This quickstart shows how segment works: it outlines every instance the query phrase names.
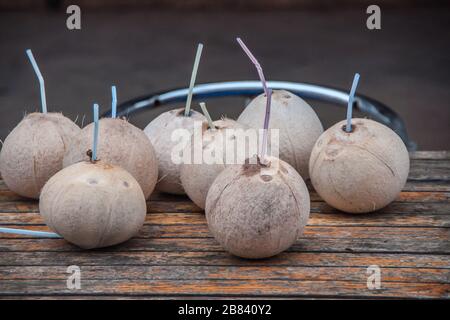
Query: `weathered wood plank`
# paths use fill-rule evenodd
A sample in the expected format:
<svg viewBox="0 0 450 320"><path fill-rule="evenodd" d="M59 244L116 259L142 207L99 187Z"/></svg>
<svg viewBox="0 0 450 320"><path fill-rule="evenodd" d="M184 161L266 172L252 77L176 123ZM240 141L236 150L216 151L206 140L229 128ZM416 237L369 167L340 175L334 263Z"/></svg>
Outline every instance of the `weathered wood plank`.
<svg viewBox="0 0 450 320"><path fill-rule="evenodd" d="M377 212L383 213L402 213L406 214L413 213L421 213L425 212L437 214L450 214L450 202L394 202ZM205 212L189 201L170 202L162 201L151 201L153 202L148 202L147 213L179 213L183 212L198 213L202 213ZM0 212L8 213L39 212L38 202L22 201L0 202ZM330 213L342 213L342 212L331 207L324 202L319 202L313 201L311 204L311 212Z"/></svg>
<svg viewBox="0 0 450 320"><path fill-rule="evenodd" d="M320 266L333 267L351 267L375 265L382 267L440 268L450 270L450 255L410 254L370 253L297 252L284 252L269 259L257 260L241 259L222 251L212 252L149 252L139 251L133 252L105 251L96 250L92 251L68 252L0 252L0 266L67 266L71 265L86 266L118 266L157 265L164 266L168 265L243 266L267 266L268 262L270 266L298 266L315 267Z"/></svg>
<svg viewBox="0 0 450 320"><path fill-rule="evenodd" d="M244 281L236 280L151 280L144 281L140 280L83 280L81 289L76 290L76 294L124 294L141 295L145 294L162 295L221 295L243 296L248 295L278 295L283 296L287 295L302 296L337 296L379 297L432 298L449 298L450 284L415 283L417 284L407 283L385 282L380 290L368 290L366 282L336 281L307 281L285 280L248 280ZM0 285L0 294L5 295L46 295L63 294L67 295L74 294L73 290L67 289L65 281L57 280L31 280L18 282L14 280L1 280Z"/></svg>
<svg viewBox="0 0 450 320"><path fill-rule="evenodd" d="M363 215L354 215L343 213L322 213L312 212L307 225L314 226L326 225L331 226L381 226L392 227L396 226L427 227L450 227L450 214L435 214L427 212L418 212L406 214L402 213L384 213L380 212ZM203 213L188 213L153 213L147 214L145 224L175 225L184 224L197 225L202 225L207 223ZM31 229L35 230L48 231L48 228L33 228L36 226L43 226L44 222L39 213L30 212L18 213L5 213L0 212L0 225ZM0 238L7 235L0 234Z"/></svg>
<svg viewBox="0 0 450 320"><path fill-rule="evenodd" d="M189 266L179 265L175 266L80 266L82 280L140 280L201 280L205 279L218 280L250 280L255 279L264 280L294 280L317 281L350 281L363 282L367 281L367 267L296 267L262 266L257 267L245 266ZM430 283L450 283L450 272L446 269L414 268L382 268L381 273L383 282ZM0 280L66 280L68 276L66 266L21 266L19 267L0 267Z"/></svg>
<svg viewBox="0 0 450 320"><path fill-rule="evenodd" d="M446 150L442 150L444 151L419 151L411 152L410 154L410 158L413 159L431 159L440 160L438 159L449 160L450 158L450 151Z"/></svg>
<svg viewBox="0 0 450 320"><path fill-rule="evenodd" d="M450 192L437 192L429 191L425 192L413 191L402 191L399 195L395 202L446 202L450 201ZM180 196L164 194L157 193L157 194L151 196L151 198L148 202L150 205L154 202L190 202L189 198L185 196ZM28 199L21 197L17 195L11 191L7 190L0 191L0 202L14 202L37 203L37 200ZM311 201L318 202L323 201L314 189L310 186L310 197Z"/></svg>
<svg viewBox="0 0 450 320"><path fill-rule="evenodd" d="M339 228L327 226L307 226L304 235L287 251L302 252L392 252L415 253L450 253L450 228L412 228L357 227ZM206 225L145 225L138 236L122 244L113 247L109 250L118 251L222 251L221 247L210 234ZM77 251L81 250L61 239L9 238L4 237L0 243L0 252L17 251Z"/></svg>

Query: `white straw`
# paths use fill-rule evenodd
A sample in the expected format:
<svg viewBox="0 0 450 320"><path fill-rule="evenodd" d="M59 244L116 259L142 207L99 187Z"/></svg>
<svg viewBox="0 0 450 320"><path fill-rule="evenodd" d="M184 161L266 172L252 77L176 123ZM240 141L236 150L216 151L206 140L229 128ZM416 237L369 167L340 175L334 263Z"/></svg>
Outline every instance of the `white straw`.
<svg viewBox="0 0 450 320"><path fill-rule="evenodd" d="M204 102L200 102L200 106L202 110L203 113L207 119L209 126L211 129L215 130L216 128L212 120Z"/></svg>
<svg viewBox="0 0 450 320"><path fill-rule="evenodd" d="M203 44L200 43L197 48L197 50L193 68L192 72L191 77L188 94L186 102L185 111L185 116L189 116L190 114L190 109L192 100L193 90L199 65L200 60L203 48Z"/></svg>
<svg viewBox="0 0 450 320"><path fill-rule="evenodd" d="M351 132L351 127L352 111L353 107L354 97L359 80L360 76L359 73L355 73L351 89L349 96L347 110L346 132Z"/></svg>
<svg viewBox="0 0 450 320"><path fill-rule="evenodd" d="M27 49L26 52L30 61L39 81L40 86L41 102L42 109L42 113L47 113L46 95L45 92L45 85L43 77L36 62L32 53L31 49Z"/></svg>

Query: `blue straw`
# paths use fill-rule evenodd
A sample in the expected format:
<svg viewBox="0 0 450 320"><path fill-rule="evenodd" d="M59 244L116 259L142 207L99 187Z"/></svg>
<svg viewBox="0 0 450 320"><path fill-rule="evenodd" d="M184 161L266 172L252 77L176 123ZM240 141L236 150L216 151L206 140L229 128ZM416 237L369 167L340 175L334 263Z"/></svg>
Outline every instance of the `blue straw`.
<svg viewBox="0 0 450 320"><path fill-rule="evenodd" d="M42 113L47 113L46 95L45 92L45 86L43 77L36 62L32 53L31 49L27 49L26 52L30 61L39 81L40 86L41 100L42 109Z"/></svg>
<svg viewBox="0 0 450 320"><path fill-rule="evenodd" d="M111 117L114 118L116 118L117 108L117 95L116 86L113 85L111 88L112 94L112 113Z"/></svg>
<svg viewBox="0 0 450 320"><path fill-rule="evenodd" d="M21 235L28 235L37 237L56 238L62 238L61 236L55 233L51 232L35 231L23 229L7 228L0 228L0 233L18 234Z"/></svg>
<svg viewBox="0 0 450 320"><path fill-rule="evenodd" d="M354 97L359 80L360 77L359 73L355 73L351 89L349 96L347 110L347 115L346 132L351 132L351 127L352 111L353 107Z"/></svg>
<svg viewBox="0 0 450 320"><path fill-rule="evenodd" d="M99 118L99 108L98 104L94 104L93 106L94 120L94 132L93 143L92 160L95 161L97 160L97 152L98 138Z"/></svg>

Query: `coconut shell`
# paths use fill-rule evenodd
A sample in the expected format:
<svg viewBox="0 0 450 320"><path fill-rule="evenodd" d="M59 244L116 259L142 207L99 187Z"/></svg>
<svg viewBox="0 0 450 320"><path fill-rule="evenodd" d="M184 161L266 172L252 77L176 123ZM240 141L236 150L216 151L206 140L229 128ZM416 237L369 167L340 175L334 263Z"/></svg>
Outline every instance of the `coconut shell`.
<svg viewBox="0 0 450 320"><path fill-rule="evenodd" d="M156 155L152 144L143 131L123 119L115 118L104 118L99 121L99 132L97 158L104 163L108 163L122 168L129 172L137 180L141 187L147 199L155 188L158 176L158 167ZM88 161L87 151L92 148L94 124L92 123L82 129L81 133L68 150L64 157L63 165L66 167L81 161Z"/></svg>
<svg viewBox="0 0 450 320"><path fill-rule="evenodd" d="M371 120L354 118L352 122L352 132L348 133L344 130L346 121L342 121L331 127L323 133L314 146L310 161L310 175L312 183L317 192L328 204L337 209L352 213L361 213L374 211L384 207L396 198L405 184L409 173L409 155L406 147L400 137L388 127Z"/></svg>
<svg viewBox="0 0 450 320"><path fill-rule="evenodd" d="M81 131L79 127L69 119L65 117L60 113L31 113L24 118L12 131L5 140L0 155L0 170L2 177L9 189L18 194L25 197L38 199L41 190L45 183L56 173L63 168L63 157L66 150L73 140Z"/></svg>
<svg viewBox="0 0 450 320"><path fill-rule="evenodd" d="M323 131L322 125L317 115L307 102L287 90L274 90L272 95L271 110L269 129L279 129L279 158L288 163L296 169L304 179L308 178L308 164L311 151L316 141ZM259 129L264 122L266 107L266 96L261 94L250 102L238 118L239 122L252 128Z"/></svg>
<svg viewBox="0 0 450 320"><path fill-rule="evenodd" d="M285 162L273 157L268 157L271 167L265 167L254 161L238 166L228 166L220 173L213 183L208 193L206 203L206 217L210 231L216 239L226 250L235 255L246 258L264 258L276 255L290 247L303 232L308 220L310 211L310 200L307 188L303 180L294 168Z"/></svg>
<svg viewBox="0 0 450 320"><path fill-rule="evenodd" d="M134 177L122 168L98 161L94 163L84 161L65 168L52 177L46 184L42 190L39 205L40 212L46 224L54 231L70 242L82 248L89 249L110 246L126 241L138 233L144 222L146 214L146 204L144 195L140 186Z"/></svg>
<svg viewBox="0 0 450 320"><path fill-rule="evenodd" d="M233 135L226 136L226 130L239 129L245 130L244 126L233 120L229 119L214 121L215 129L209 129L204 131L202 138L202 152L210 154L214 152L220 152L221 156L221 163L209 163L203 159L202 163L181 164L180 174L182 185L186 193L193 202L198 206L203 209L205 208L206 198L208 192L211 185L215 179L223 170L227 164L227 154L236 155L236 145L235 141L236 137ZM194 140L192 140L191 145L186 147L186 151L190 146L190 151L194 152Z"/></svg>
<svg viewBox="0 0 450 320"><path fill-rule="evenodd" d="M162 192L174 194L185 194L180 178L180 164L176 163L172 160L172 152L176 146L180 144L180 140L172 140L172 133L178 129L186 129L189 135L192 135L194 131L194 123L199 120L205 130L207 126L207 120L201 113L191 110L191 115L187 117L184 114L184 108L179 108L163 113L156 118L147 125L144 131L154 146L158 161L159 169L159 180L155 188ZM189 139L184 147L190 142L190 137Z"/></svg>

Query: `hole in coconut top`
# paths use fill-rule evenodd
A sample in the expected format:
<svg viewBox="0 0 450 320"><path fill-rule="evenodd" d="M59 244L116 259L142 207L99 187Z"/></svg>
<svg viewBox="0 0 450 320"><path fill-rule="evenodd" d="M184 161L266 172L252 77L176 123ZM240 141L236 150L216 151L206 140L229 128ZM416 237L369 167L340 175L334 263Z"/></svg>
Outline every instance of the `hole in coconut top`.
<svg viewBox="0 0 450 320"><path fill-rule="evenodd" d="M173 110L175 111L175 116L185 116L185 110L183 107L182 109L177 110ZM191 117L193 115L193 111L191 108L189 111L189 114L186 116Z"/></svg>
<svg viewBox="0 0 450 320"><path fill-rule="evenodd" d="M268 182L272 180L273 179L272 176L268 175L261 175L261 179L265 182Z"/></svg>
<svg viewBox="0 0 450 320"><path fill-rule="evenodd" d="M288 94L283 94L282 98L286 99L290 99L292 97Z"/></svg>
<svg viewBox="0 0 450 320"><path fill-rule="evenodd" d="M123 181L123 186L127 188L129 187L129 183L127 181Z"/></svg>
<svg viewBox="0 0 450 320"><path fill-rule="evenodd" d="M344 131L346 133L351 133L355 131L356 125L352 123L351 125L350 132L347 132L346 129L346 124L345 124L341 127L342 131Z"/></svg>
<svg viewBox="0 0 450 320"><path fill-rule="evenodd" d="M87 184L94 185L98 184L98 180L97 180L93 178L89 178L87 182L89 183Z"/></svg>

